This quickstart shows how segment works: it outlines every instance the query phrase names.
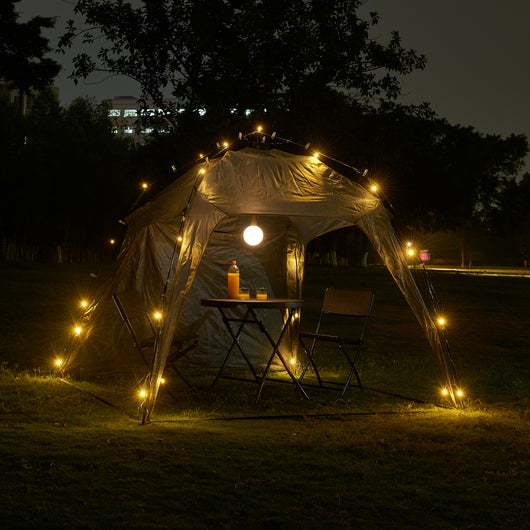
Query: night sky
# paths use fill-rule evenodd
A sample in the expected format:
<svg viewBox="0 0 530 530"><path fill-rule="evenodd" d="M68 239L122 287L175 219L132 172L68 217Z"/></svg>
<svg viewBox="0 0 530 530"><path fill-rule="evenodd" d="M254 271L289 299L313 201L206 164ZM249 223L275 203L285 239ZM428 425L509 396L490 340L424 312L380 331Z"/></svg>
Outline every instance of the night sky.
<svg viewBox="0 0 530 530"><path fill-rule="evenodd" d="M412 48L428 57L427 69L409 75L404 79L402 102L408 104L429 101L436 112L453 124L470 125L480 132L505 136L513 133L530 135L530 48L528 44L527 30L530 17L530 2L525 0L422 0L368 0L362 11L378 11L381 17L373 35L384 42L389 39L391 30L399 30L404 48ZM95 79L96 83L75 85L68 78L70 56L53 55L66 67L54 83L59 87L61 103L67 105L78 96L92 96L98 99L123 95L137 96L139 92L135 83L125 78ZM22 0L15 6L23 19L37 15L57 17L56 28L46 34L53 48L67 20L72 17L73 2L69 0Z"/></svg>

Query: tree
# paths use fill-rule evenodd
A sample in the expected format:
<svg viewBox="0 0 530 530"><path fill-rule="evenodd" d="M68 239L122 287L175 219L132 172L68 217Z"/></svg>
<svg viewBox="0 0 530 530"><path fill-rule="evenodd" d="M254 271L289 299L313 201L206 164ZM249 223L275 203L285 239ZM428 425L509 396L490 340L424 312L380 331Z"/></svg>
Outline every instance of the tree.
<svg viewBox="0 0 530 530"><path fill-rule="evenodd" d="M12 157L16 164L9 169L4 190L8 198L0 214L0 235L11 250L3 253L5 259L16 261L49 260L57 248L61 247L62 260L77 261L98 259L104 255L109 237L119 235L123 229L118 222L121 217L126 215L137 194L132 170L133 150L131 143L114 135L108 116L108 106L83 98L75 99L68 108L63 109L51 91L44 90L37 97L31 112L26 116L15 114L18 125L10 130L23 130L24 141L13 143L18 152ZM10 105L6 105L5 113L9 116Z"/></svg>
<svg viewBox="0 0 530 530"><path fill-rule="evenodd" d="M41 35L42 29L54 27L54 19L43 17L35 17L24 23L18 22L19 15L15 11L15 4L20 0L3 0L0 6L0 75L12 88L18 88L22 93L27 92L31 89L41 89L51 83L60 70L59 64L52 59L44 56L50 51L47 39Z"/></svg>
<svg viewBox="0 0 530 530"><path fill-rule="evenodd" d="M83 17L90 29L79 29L71 20L59 46L64 49L80 38L87 46L87 50L75 56L72 77L76 82L96 72L127 76L140 82L143 98L151 98L164 112L175 128L179 125L179 108L194 112L204 108L213 129L219 129L224 123L241 119L247 109L289 111L299 98L328 89L344 94L351 100L368 101L378 97L395 98L400 92L399 76L425 66L425 57L402 47L398 33L394 32L386 45L369 38L369 29L378 23L378 14L371 13L367 22L357 15L363 0L269 0L141 0L141 7L134 8L129 1L78 0L74 11ZM98 50L94 45L100 41L102 35L107 41ZM163 96L175 98L171 104Z"/></svg>

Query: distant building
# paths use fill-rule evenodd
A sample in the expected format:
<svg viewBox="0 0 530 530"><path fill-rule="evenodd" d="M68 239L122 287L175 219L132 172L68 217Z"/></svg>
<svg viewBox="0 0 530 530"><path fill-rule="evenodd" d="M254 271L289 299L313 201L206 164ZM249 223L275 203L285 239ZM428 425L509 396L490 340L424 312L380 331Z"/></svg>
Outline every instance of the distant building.
<svg viewBox="0 0 530 530"><path fill-rule="evenodd" d="M114 98L104 100L110 105L109 116L113 125L113 130L116 134L130 138L137 143L143 143L145 136L155 131L155 126L144 127L140 123L140 119L143 112L150 116L155 116L163 111L148 102L148 108L142 110L136 97L130 96L120 96ZM168 124L161 118L156 127L157 132L167 132L168 128Z"/></svg>

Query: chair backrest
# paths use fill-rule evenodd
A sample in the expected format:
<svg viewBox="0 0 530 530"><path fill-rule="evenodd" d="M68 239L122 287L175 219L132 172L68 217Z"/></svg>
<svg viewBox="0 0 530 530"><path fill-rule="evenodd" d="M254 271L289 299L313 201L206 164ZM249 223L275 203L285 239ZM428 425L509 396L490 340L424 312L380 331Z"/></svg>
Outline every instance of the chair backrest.
<svg viewBox="0 0 530 530"><path fill-rule="evenodd" d="M155 328L149 316L149 313L143 300L139 292L135 290L128 290L117 293L113 293L112 297L119 312L133 338L136 345L140 350L150 342L154 342L155 334Z"/></svg>
<svg viewBox="0 0 530 530"><path fill-rule="evenodd" d="M362 344L369 319L371 315L375 294L370 291L355 291L332 288L328 288L325 292L320 315L316 331L335 334L334 335L358 339ZM354 321L357 321L358 325L354 325Z"/></svg>
<svg viewBox="0 0 530 530"><path fill-rule="evenodd" d="M321 310L325 313L330 313L349 316L370 316L373 305L374 295L371 291L351 291L332 288L328 288L325 293Z"/></svg>

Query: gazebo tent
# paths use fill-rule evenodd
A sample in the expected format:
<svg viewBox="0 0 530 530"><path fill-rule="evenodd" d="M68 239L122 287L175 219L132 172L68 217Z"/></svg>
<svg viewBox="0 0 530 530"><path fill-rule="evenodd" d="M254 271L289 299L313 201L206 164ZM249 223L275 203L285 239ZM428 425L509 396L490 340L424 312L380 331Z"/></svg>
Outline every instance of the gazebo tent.
<svg viewBox="0 0 530 530"><path fill-rule="evenodd" d="M236 259L241 271L241 284L252 287L265 286L273 297L303 298L304 259L308 243L318 236L343 227L356 226L365 234L382 259L425 332L436 359L447 381L451 394L454 387L453 377L434 314L427 307L410 273L403 247L398 240L391 224L390 214L381 200L358 183L333 170L315 156L291 154L277 149L266 150L244 147L239 150L227 150L217 158L203 161L168 186L151 201L126 217L127 231L117 262L115 273L105 289L107 296L102 296L86 313L106 322L106 331L97 348L86 345L70 357L69 364L83 367L86 373L97 371L110 372L124 366L131 370L136 365L130 348L123 349L124 330L117 313L108 302L110 293L135 287L151 307L163 308L164 319L161 327L150 377L146 407L148 418L153 409L172 340L175 333L185 328L199 333L198 347L186 357L186 362L209 371L218 367L228 341L217 313L200 305L200 298L226 296L226 273L231 260ZM264 232L264 240L259 246L251 247L244 243L242 234L253 215ZM244 338L246 351L253 353L253 363L266 362L262 355L262 337L257 333ZM293 328L290 348L294 348L297 331ZM98 333L95 326L90 339L97 340ZM280 314L268 318L282 319Z"/></svg>

